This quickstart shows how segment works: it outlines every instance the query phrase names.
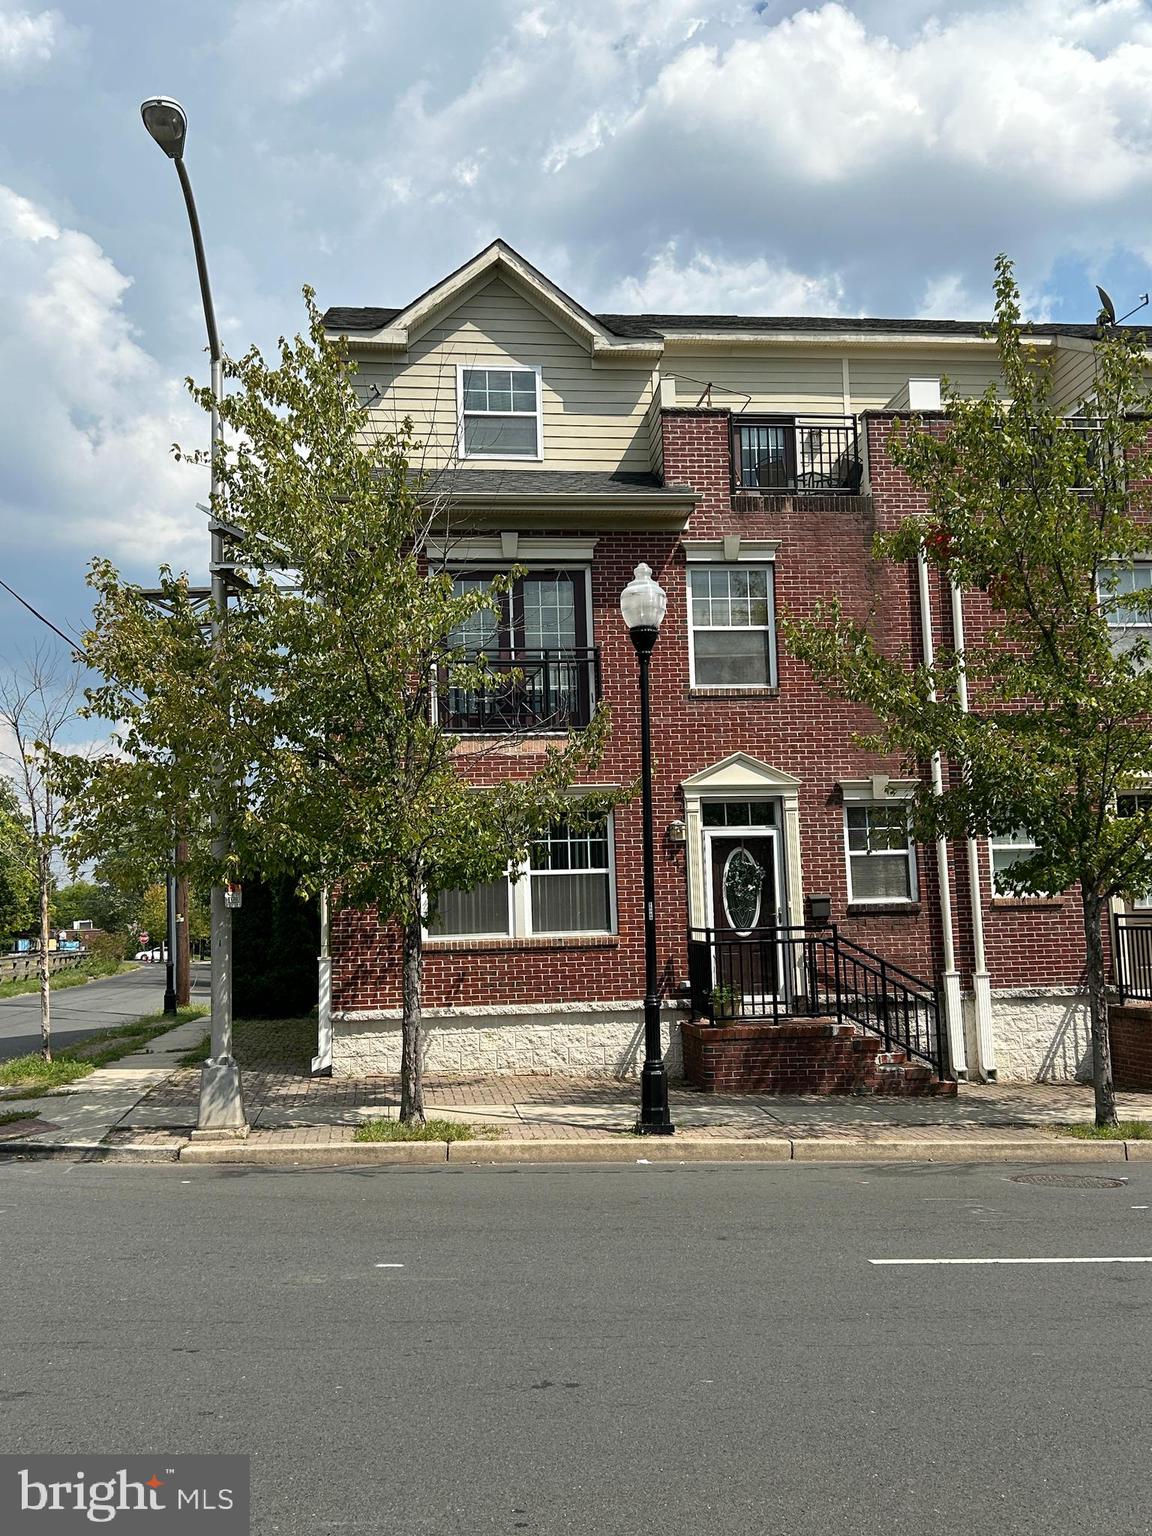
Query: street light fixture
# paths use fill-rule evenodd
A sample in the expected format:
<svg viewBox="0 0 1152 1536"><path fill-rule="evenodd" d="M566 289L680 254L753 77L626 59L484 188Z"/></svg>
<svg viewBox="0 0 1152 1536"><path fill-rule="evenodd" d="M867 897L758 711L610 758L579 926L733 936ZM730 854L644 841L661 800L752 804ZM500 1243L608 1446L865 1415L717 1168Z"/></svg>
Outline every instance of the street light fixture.
<svg viewBox="0 0 1152 1536"><path fill-rule="evenodd" d="M667 594L653 578L650 566L642 563L635 568L634 578L622 592L619 606L637 654L639 670L642 775L644 932L645 940L645 991L644 1004L645 1054L641 1078L641 1113L635 1129L639 1134L673 1134L674 1128L669 1111L667 1077L662 1050L656 947L653 803L649 686L649 662L667 606Z"/></svg>
<svg viewBox="0 0 1152 1536"><path fill-rule="evenodd" d="M220 646L227 613L224 530L215 516L221 442L221 424L217 403L224 393L222 356L200 226L190 180L183 160L188 118L179 103L169 97L147 99L140 108L145 128L176 167L187 210L208 337L212 401L211 426L211 632L214 649ZM197 1130L207 1134L247 1134L239 1069L233 1054L232 1007L232 927L223 885L215 884L211 892L211 1052L202 1069ZM228 854L227 830L221 812L224 784L215 780L212 855L221 864Z"/></svg>

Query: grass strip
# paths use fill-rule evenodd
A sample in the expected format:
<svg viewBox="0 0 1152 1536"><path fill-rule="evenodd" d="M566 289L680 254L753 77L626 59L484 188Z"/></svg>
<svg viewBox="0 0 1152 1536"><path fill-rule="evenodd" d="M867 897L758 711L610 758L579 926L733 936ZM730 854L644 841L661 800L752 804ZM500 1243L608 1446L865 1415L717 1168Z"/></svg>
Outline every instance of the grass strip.
<svg viewBox="0 0 1152 1536"><path fill-rule="evenodd" d="M422 1124L407 1123L389 1119L376 1119L357 1125L352 1139L358 1143L391 1142L418 1142L433 1141L454 1142L497 1137L502 1134L500 1129L492 1126L467 1124L443 1119L429 1119Z"/></svg>
<svg viewBox="0 0 1152 1536"><path fill-rule="evenodd" d="M1082 1140L1134 1141L1139 1140L1152 1140L1152 1122L1130 1121L1120 1121L1114 1126L1097 1126L1093 1124L1076 1124L1060 1128L1060 1134L1069 1136Z"/></svg>
<svg viewBox="0 0 1152 1536"><path fill-rule="evenodd" d="M207 1010L199 1005L178 1009L175 1018L160 1012L96 1033L84 1040L55 1052L52 1062L47 1062L37 1052L0 1062L0 1101L38 1097L82 1079L98 1068L114 1062L179 1024L203 1017Z"/></svg>

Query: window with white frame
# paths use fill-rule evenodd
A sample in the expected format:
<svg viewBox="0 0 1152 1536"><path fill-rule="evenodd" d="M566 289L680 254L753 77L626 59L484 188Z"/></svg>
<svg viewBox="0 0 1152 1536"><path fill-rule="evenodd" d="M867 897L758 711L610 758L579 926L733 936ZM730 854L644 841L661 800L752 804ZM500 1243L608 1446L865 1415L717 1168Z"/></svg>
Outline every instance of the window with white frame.
<svg viewBox="0 0 1152 1536"><path fill-rule="evenodd" d="M1152 589L1152 560L1139 560L1125 564L1116 563L1100 568L1098 584L1099 595L1109 627L1115 632L1114 650L1130 650L1134 643L1141 640L1152 647L1152 607L1148 598Z"/></svg>
<svg viewBox="0 0 1152 1536"><path fill-rule="evenodd" d="M1010 898L1019 894L1003 878L1006 872L1015 864L1023 861L1037 852L1037 844L1023 828L1016 828L1006 833L995 835L989 839L992 893L996 897Z"/></svg>
<svg viewBox="0 0 1152 1536"><path fill-rule="evenodd" d="M853 903L914 902L917 898L917 877L915 851L910 829L908 804L854 803L845 806L849 901Z"/></svg>
<svg viewBox="0 0 1152 1536"><path fill-rule="evenodd" d="M762 687L776 684L773 573L772 566L707 564L694 565L689 569L692 684L699 687Z"/></svg>
<svg viewBox="0 0 1152 1536"><path fill-rule="evenodd" d="M458 393L460 417L460 453L463 458L542 458L541 377L539 368L483 366L461 366L458 371Z"/></svg>
<svg viewBox="0 0 1152 1536"><path fill-rule="evenodd" d="M1152 811L1152 792L1130 792L1116 795L1116 813L1118 817L1127 818L1146 815ZM1130 902L1133 909L1141 911L1152 909L1152 889L1132 894Z"/></svg>
<svg viewBox="0 0 1152 1536"><path fill-rule="evenodd" d="M484 883L467 892L447 891L440 896L437 916L427 925L430 938L600 934L614 932L614 910L611 817L590 827L576 829L566 822L557 823L532 843L528 859L512 879L511 871L503 880Z"/></svg>

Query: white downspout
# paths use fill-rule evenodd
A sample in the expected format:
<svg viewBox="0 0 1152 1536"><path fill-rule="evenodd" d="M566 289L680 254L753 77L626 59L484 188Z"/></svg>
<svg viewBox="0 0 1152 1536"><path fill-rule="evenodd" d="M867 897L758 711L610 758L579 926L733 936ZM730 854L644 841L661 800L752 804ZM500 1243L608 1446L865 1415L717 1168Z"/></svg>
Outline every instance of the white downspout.
<svg viewBox="0 0 1152 1536"><path fill-rule="evenodd" d="M327 887L320 891L320 937L318 1015L318 1050L312 1061L311 1072L313 1076L330 1076L332 1072L333 1052L331 1005L331 972L329 894Z"/></svg>
<svg viewBox="0 0 1152 1536"><path fill-rule="evenodd" d="M974 996L976 1071L984 1081L995 1081L997 1076L991 1002L990 976L987 969L982 901L983 897L977 840L970 835L967 839L967 859L971 906L974 959L973 986ZM961 590L954 582L951 586L951 609L954 643L959 662L957 693L961 711L966 714L970 711L965 659L966 644Z"/></svg>
<svg viewBox="0 0 1152 1536"><path fill-rule="evenodd" d="M936 841L936 849L944 959L944 1010L952 1071L959 1081L967 1077L967 1066L959 976L956 968L948 850L946 838L940 836ZM925 666L931 668L934 663L934 649L928 567L924 546L918 549L917 566L923 659ZM938 751L932 754L931 765L933 794L939 798L944 793L941 757ZM934 687L930 693L930 702L937 701Z"/></svg>

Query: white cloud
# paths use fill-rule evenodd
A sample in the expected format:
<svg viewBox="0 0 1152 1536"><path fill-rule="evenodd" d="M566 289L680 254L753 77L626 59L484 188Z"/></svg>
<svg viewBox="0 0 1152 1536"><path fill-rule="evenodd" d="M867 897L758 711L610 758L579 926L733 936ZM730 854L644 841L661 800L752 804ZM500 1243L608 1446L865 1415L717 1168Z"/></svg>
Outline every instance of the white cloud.
<svg viewBox="0 0 1152 1536"><path fill-rule="evenodd" d="M32 549L62 544L144 565L195 560L203 551L203 520L193 504L205 495L205 471L175 464L170 451L174 439L194 447L206 436L205 420L186 397L180 382L166 373L137 340L121 306L129 281L86 233L60 226L47 212L9 188L0 186L0 289L6 296L0 315L0 373L10 384L0 422L0 455L5 463L0 509L8 547Z"/></svg>
<svg viewBox="0 0 1152 1536"><path fill-rule="evenodd" d="M676 243L670 243L654 256L642 276L626 278L610 291L602 307L608 312L690 313L799 314L835 314L843 312L843 286L838 276L809 277L760 256L748 261L730 261L699 250L685 262L679 261Z"/></svg>
<svg viewBox="0 0 1152 1536"><path fill-rule="evenodd" d="M34 14L21 10L0 9L0 70L11 75L39 66L49 61L72 31L56 11L50 10Z"/></svg>

